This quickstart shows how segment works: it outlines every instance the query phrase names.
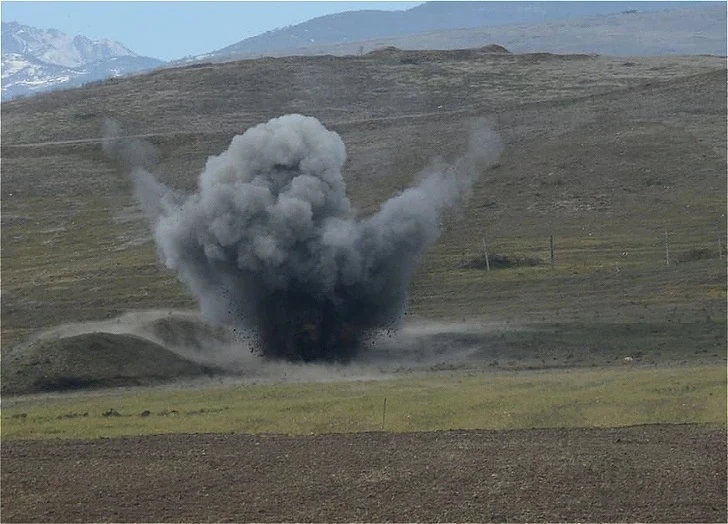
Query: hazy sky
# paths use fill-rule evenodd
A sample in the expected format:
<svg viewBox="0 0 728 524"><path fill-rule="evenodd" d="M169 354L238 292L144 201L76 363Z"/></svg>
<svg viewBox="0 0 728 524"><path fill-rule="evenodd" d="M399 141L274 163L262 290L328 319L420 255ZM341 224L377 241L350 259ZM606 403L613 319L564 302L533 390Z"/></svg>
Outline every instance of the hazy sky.
<svg viewBox="0 0 728 524"><path fill-rule="evenodd" d="M214 2L210 1L184 2L178 1L138 2L134 1L114 2L23 2L3 0L0 5L2 21L13 21L41 28L53 28L72 35L81 34L93 39L106 38L119 41L138 54L167 60L205 53L272 29L296 24L321 15L350 10L369 9L406 10L423 2L271 2Z"/></svg>

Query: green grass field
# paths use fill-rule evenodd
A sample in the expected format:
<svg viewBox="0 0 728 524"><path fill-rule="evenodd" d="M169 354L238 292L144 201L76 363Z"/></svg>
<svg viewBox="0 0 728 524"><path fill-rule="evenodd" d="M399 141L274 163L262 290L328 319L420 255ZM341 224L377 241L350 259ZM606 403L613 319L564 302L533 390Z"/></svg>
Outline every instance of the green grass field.
<svg viewBox="0 0 728 524"><path fill-rule="evenodd" d="M94 396L45 396L21 401L2 410L2 439L93 438L151 434L216 432L297 434L386 430L396 432L459 429L506 429L548 427L608 427L653 423L703 423L726 424L726 371L724 366L632 367L580 370L530 371L459 375L444 373L388 380L321 383L214 386L198 389L164 389L101 393Z"/></svg>

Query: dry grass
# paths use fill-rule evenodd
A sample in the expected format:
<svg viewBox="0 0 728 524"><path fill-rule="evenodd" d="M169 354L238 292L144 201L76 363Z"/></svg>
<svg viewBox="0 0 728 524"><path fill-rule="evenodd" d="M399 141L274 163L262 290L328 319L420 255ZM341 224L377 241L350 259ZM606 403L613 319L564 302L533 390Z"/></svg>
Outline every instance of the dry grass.
<svg viewBox="0 0 728 524"><path fill-rule="evenodd" d="M452 156L460 150L469 118L486 114L508 145L498 168L483 174L466 209L448 220L441 241L425 259L411 290L410 313L437 318L483 318L514 322L564 323L582 331L591 323L647 323L675 335L666 343L689 356L697 343L702 351L725 342L725 260L718 258L717 238L725 238L725 62L711 57L634 58L629 68L618 58L487 55L465 58L445 53L421 54L414 65L384 57L327 57L271 59L170 70L2 104L3 351L39 329L64 322L111 317L125 310L157 307L184 308L194 305L174 276L159 266L146 224L134 206L128 182L106 165L96 142L17 147L19 143L98 138L104 116L118 117L129 132L146 134L162 150L161 177L174 186L190 190L207 156L224 150L233 134L269 117L292 111L311 113L342 134L350 153L345 172L352 200L363 215L372 212L387 197L406 186L435 153ZM548 234L555 235L555 267L515 267L490 273L462 267L463 262L480 254L484 236L494 253L548 260ZM670 248L676 262L698 250L708 258L665 266L663 232L670 232ZM707 328L699 340L670 325L698 323Z"/></svg>

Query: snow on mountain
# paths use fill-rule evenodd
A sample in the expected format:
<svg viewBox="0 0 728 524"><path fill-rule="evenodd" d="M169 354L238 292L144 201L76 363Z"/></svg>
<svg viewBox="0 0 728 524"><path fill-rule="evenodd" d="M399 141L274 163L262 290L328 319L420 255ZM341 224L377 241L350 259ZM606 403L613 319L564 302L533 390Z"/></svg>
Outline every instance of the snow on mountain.
<svg viewBox="0 0 728 524"><path fill-rule="evenodd" d="M91 40L81 35L71 36L54 29L41 29L12 22L2 22L2 62L1 67L2 89L2 100L8 100L16 96L32 94L38 92L78 86L88 82L137 72L161 66L164 62L152 58L140 56L118 42L107 40Z"/></svg>

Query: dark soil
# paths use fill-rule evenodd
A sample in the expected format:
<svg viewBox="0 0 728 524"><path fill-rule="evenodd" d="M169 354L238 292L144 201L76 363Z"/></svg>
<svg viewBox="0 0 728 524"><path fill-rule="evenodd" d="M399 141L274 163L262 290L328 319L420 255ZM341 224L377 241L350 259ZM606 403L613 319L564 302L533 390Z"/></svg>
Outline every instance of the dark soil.
<svg viewBox="0 0 728 524"><path fill-rule="evenodd" d="M215 368L194 362L180 356L160 345L143 338L127 334L116 334L100 332L94 332L74 336L35 340L4 355L2 361L2 381L1 390L3 394L19 394L39 392L156 384L193 377L208 376L219 372Z"/></svg>
<svg viewBox="0 0 728 524"><path fill-rule="evenodd" d="M15 441L2 444L2 518L3 522L142 521L276 521L437 521L726 522L726 429L699 425L652 425L613 429L542 429L507 431L459 431L407 434L369 433L308 436L175 435L88 441Z"/></svg>
<svg viewBox="0 0 728 524"><path fill-rule="evenodd" d="M402 337L396 337L391 332L363 342L360 353L352 362L373 365L381 371L396 374L410 371L449 370L588 368L599 366L622 366L624 357L630 356L637 365L725 364L725 320L709 318L701 322L664 324L644 321L618 324L596 321L582 325L551 323L537 323L512 326L508 324L485 326L439 323L434 331L421 330L424 324L405 323ZM65 336L48 335L7 351L2 360L0 390L5 397L53 391L84 390L168 384L225 375L249 379L266 376L262 360L251 366L250 350L245 341L250 335L230 333L221 328L214 328L201 320L171 313L167 316L128 326L130 333L111 333L94 330L105 328L97 323L74 325L75 330L90 329L87 333Z"/></svg>

